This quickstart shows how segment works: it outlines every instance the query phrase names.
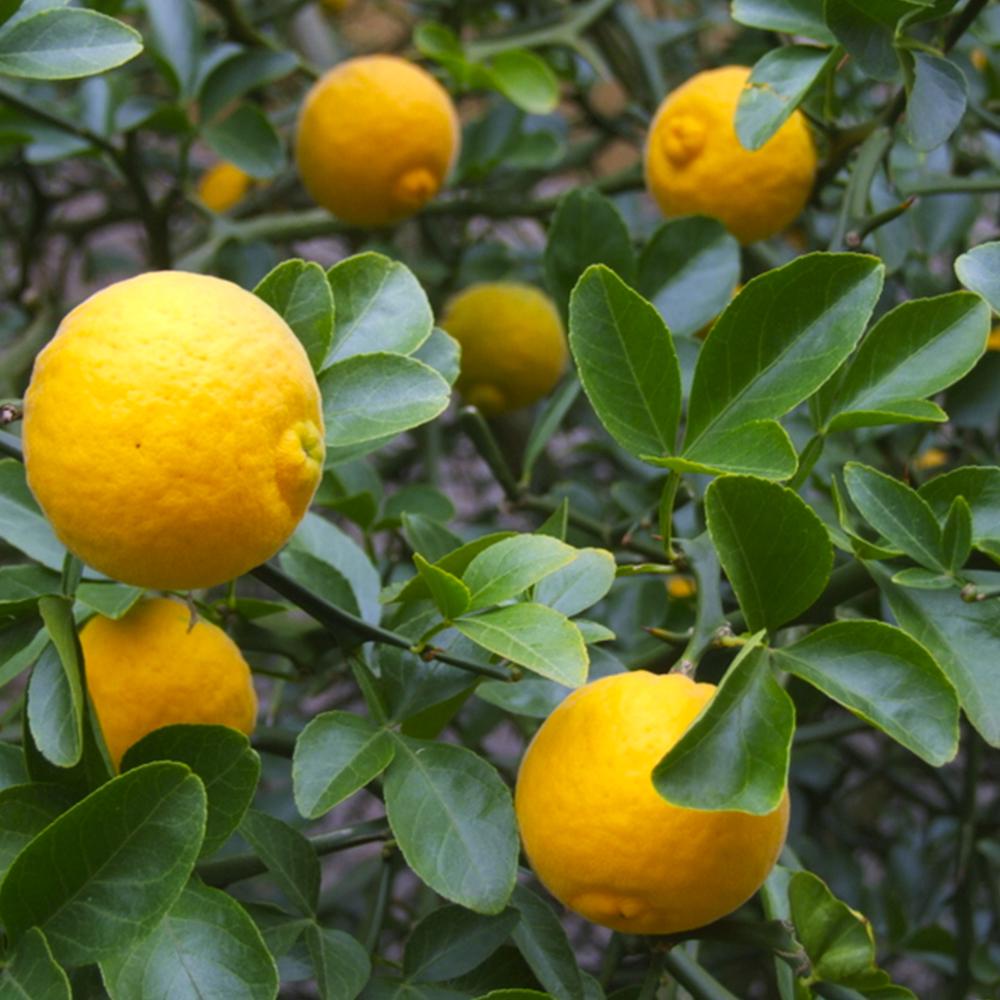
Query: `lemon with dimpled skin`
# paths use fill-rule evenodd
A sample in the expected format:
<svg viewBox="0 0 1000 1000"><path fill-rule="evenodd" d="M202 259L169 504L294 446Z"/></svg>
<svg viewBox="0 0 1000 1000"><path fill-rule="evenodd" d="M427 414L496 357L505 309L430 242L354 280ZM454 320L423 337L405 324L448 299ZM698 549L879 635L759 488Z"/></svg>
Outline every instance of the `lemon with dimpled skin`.
<svg viewBox="0 0 1000 1000"><path fill-rule="evenodd" d="M735 132L734 119L739 99L746 87L751 70L741 66L728 66L695 74L661 103L648 134L644 160L647 188L667 217L698 214L716 217L744 244L771 236L789 226L805 207L814 183L817 161L816 151L805 117L797 110L758 151L744 149Z"/></svg>
<svg viewBox="0 0 1000 1000"><path fill-rule="evenodd" d="M562 322L552 301L535 287L514 282L494 282L474 285L457 295L448 304L439 324L461 344L461 363L457 386L464 399L488 415L495 415L532 404L552 390L564 371L568 356Z"/></svg>
<svg viewBox="0 0 1000 1000"><path fill-rule="evenodd" d="M325 74L309 91L300 114L296 138L296 160L301 178L312 198L340 219L352 225L375 227L393 224L419 211L439 191L459 152L460 132L457 113L449 95L430 74L407 60L385 54L348 59Z"/></svg>
<svg viewBox="0 0 1000 1000"><path fill-rule="evenodd" d="M71 311L37 358L25 399L24 446L28 484L61 541L87 564L123 582L159 590L207 587L229 581L270 558L287 540L306 511L321 476L324 436L319 389L304 349L282 318L264 302L228 280L181 272L152 272L108 286Z"/></svg>
<svg viewBox="0 0 1000 1000"><path fill-rule="evenodd" d="M191 626L188 607L169 598L142 600L118 621L96 615L86 623L80 634L89 693L116 770L126 750L156 728L176 724L212 724L229 726L250 735L254 727L258 707L250 671L237 646L220 628L202 620Z"/></svg>
<svg viewBox="0 0 1000 1000"><path fill-rule="evenodd" d="M692 810L668 804L654 789L650 772L716 693L714 684L696 683L681 674L658 675L639 671L606 677L580 688L564 700L541 726L523 757L517 781L515 805L524 848L535 872L554 897L589 920L631 934L669 934L700 927L733 911L758 890L776 861L785 840L789 811L787 794L775 812L760 816L737 812Z"/></svg>

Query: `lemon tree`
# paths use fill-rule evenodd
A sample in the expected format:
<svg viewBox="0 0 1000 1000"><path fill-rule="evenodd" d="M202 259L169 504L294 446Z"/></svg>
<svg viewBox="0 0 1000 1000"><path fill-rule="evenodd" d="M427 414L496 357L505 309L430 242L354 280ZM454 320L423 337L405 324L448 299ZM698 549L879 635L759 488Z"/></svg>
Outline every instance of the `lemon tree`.
<svg viewBox="0 0 1000 1000"><path fill-rule="evenodd" d="M644 1000L988 998L1000 991L1000 350L999 8L983 0L726 0L657 4L600 0L462 4L364 0L0 0L0 998L322 998L326 1000Z"/></svg>

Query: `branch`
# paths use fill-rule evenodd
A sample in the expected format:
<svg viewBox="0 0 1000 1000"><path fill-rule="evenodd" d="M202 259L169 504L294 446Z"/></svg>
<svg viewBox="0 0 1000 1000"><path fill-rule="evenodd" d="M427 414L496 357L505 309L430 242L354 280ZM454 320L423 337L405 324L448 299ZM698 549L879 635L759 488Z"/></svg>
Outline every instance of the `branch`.
<svg viewBox="0 0 1000 1000"><path fill-rule="evenodd" d="M530 48L557 45L575 48L579 36L613 6L615 0L590 0L577 8L572 16L553 24L473 42L466 48L470 59L479 60L513 48Z"/></svg>

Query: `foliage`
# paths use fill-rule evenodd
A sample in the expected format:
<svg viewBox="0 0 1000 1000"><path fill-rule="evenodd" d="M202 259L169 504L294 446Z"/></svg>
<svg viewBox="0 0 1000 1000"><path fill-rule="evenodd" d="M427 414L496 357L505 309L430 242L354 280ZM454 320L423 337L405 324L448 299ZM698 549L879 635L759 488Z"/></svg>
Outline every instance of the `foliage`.
<svg viewBox="0 0 1000 1000"><path fill-rule="evenodd" d="M244 0L0 0L0 675L0 996L145 998L310 996L385 999L672 997L1000 997L1000 466L1000 355L990 313L1000 312L1000 9L981 0L800 0L417 2L330 4ZM189 595L199 614L225 627L254 666L265 716L252 741L222 727L165 727L136 744L113 774L89 703L76 629L95 612L120 618L142 593L83 567L56 539L26 486L17 423L34 355L87 292L144 270L170 267L222 275L253 291L284 317L307 351L323 394L328 459L314 507L278 558L225 588ZM718 695L650 776L663 798L696 809L769 812L791 788L790 843L759 896L729 919L665 940L611 935L555 908L520 863L511 788L526 739L573 687L622 669L683 670L720 684ZM463 113L462 152L446 190L419 215L388 231L359 231L310 204L288 158L297 106L321 67L370 49L418 58L446 84ZM808 115L823 161L811 204L793 231L744 248L710 217L662 220L641 188L640 147L660 99L697 70L733 62L754 66L734 122L741 143L757 149L797 110ZM452 400L460 361L457 343L434 323L450 294L478 281L506 279L544 285L567 323L573 370L538 409L492 421ZM224 215L197 201L197 175L221 157L256 179L250 194Z"/></svg>

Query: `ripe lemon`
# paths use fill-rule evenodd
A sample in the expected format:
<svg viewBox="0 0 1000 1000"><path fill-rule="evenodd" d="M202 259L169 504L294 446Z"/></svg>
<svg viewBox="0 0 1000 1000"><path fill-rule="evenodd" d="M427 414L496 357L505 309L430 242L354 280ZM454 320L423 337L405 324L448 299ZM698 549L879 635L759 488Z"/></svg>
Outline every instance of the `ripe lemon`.
<svg viewBox="0 0 1000 1000"><path fill-rule="evenodd" d="M110 754L117 769L126 750L154 729L173 724L219 724L251 734L258 709L250 671L237 646L219 627L201 620L191 628L189 608L176 601L162 598L142 600L118 621L96 615L80 632L88 689Z"/></svg>
<svg viewBox="0 0 1000 1000"><path fill-rule="evenodd" d="M465 290L448 303L440 324L461 346L461 369L456 385L466 401L490 416L530 405L550 392L564 371L568 357L564 331L558 312L549 298L536 288L515 282L479 283Z"/></svg>
<svg viewBox="0 0 1000 1000"><path fill-rule="evenodd" d="M763 239L786 228L801 213L813 187L817 156L805 117L796 111L761 149L751 153L741 145L734 129L734 115L751 70L743 66L729 66L696 74L663 101L650 128L645 151L646 186L666 216L701 214L717 218L744 244Z"/></svg>
<svg viewBox="0 0 1000 1000"><path fill-rule="evenodd" d="M207 170L199 180L197 192L202 203L213 212L224 213L240 202L251 188L254 180L239 167L227 160L216 164Z"/></svg>
<svg viewBox="0 0 1000 1000"><path fill-rule="evenodd" d="M699 811L670 805L657 794L650 776L655 765L678 740L713 695L716 687L677 674L659 675L639 671L606 677L575 691L544 721L524 755L517 781L515 805L525 851L538 877L556 898L591 921L628 933L665 934L696 928L734 911L760 887L777 859L785 839L788 820L788 795L774 812L761 817L737 812Z"/></svg>
<svg viewBox="0 0 1000 1000"><path fill-rule="evenodd" d="M305 187L318 203L349 224L369 227L390 225L413 214L438 193L456 158L461 141L457 112L447 92L423 69L403 59L385 54L349 59L325 74L309 91L300 114L296 142L296 162Z"/></svg>
<svg viewBox="0 0 1000 1000"><path fill-rule="evenodd" d="M988 339L987 349L991 351L1000 351L1000 325L992 329Z"/></svg>
<svg viewBox="0 0 1000 1000"><path fill-rule="evenodd" d="M321 475L324 448L319 390L304 349L280 316L254 295L222 279L180 272L152 272L108 286L71 311L37 359L25 399L24 442L27 481L61 541L85 562L120 581L154 589L206 587L228 581L270 558L287 540L307 508Z"/></svg>

